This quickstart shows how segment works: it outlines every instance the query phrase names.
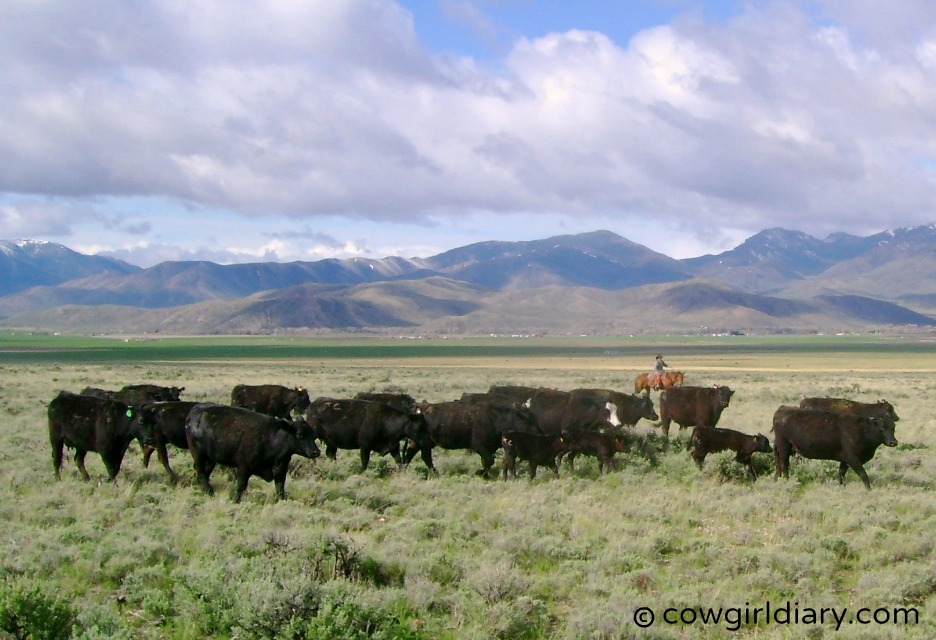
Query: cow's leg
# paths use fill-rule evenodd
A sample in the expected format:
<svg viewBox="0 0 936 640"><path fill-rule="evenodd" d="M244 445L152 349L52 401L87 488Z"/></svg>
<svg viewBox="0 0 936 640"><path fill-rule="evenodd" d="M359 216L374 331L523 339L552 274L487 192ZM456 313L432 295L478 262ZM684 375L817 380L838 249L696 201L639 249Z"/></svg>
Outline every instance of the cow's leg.
<svg viewBox="0 0 936 640"><path fill-rule="evenodd" d="M775 465L775 479L779 479L781 475L785 478L788 478L789 472L789 461L791 453L791 448L789 443L776 437L774 445Z"/></svg>
<svg viewBox="0 0 936 640"><path fill-rule="evenodd" d="M194 459L194 466L197 479L201 487L208 495L213 496L214 492L213 488L210 483L210 476L214 466L212 462L197 455L193 455Z"/></svg>
<svg viewBox="0 0 936 640"><path fill-rule="evenodd" d="M739 451L736 455L736 460L737 462L746 466L747 474L751 482L756 481L757 477L756 471L754 469L752 461L752 454L745 454L743 451Z"/></svg>
<svg viewBox="0 0 936 640"><path fill-rule="evenodd" d="M149 462L152 454L154 450L155 450L153 446L147 445L143 445L143 457L142 461L144 468L148 468Z"/></svg>
<svg viewBox="0 0 936 640"><path fill-rule="evenodd" d="M160 443L156 445L157 456L160 462L170 477L172 484L177 484L178 480L178 476L171 468L169 464L167 448L165 443Z"/></svg>
<svg viewBox="0 0 936 640"><path fill-rule="evenodd" d="M668 418L664 418L660 423L660 424L664 437L668 438L670 428L671 420Z"/></svg>
<svg viewBox="0 0 936 640"><path fill-rule="evenodd" d="M249 471L242 469L238 469L236 473L236 491L234 501L235 503L239 503L246 489L251 475Z"/></svg>
<svg viewBox="0 0 936 640"><path fill-rule="evenodd" d="M845 480L845 476L849 467L849 463L841 460L840 464L839 469L837 476L840 484L844 484Z"/></svg>
<svg viewBox="0 0 936 640"><path fill-rule="evenodd" d="M420 451L421 458L429 471L430 474L435 475L439 475L433 464L432 451L431 447L422 447Z"/></svg>
<svg viewBox="0 0 936 640"><path fill-rule="evenodd" d="M477 474L485 478L490 477L490 470L493 466L495 462L495 457L492 452L484 450L476 451L482 459L482 468Z"/></svg>
<svg viewBox="0 0 936 640"><path fill-rule="evenodd" d="M574 459L577 453L570 451L565 454L565 458L567 463L568 468L570 472L574 471ZM560 454L560 458L563 456Z"/></svg>
<svg viewBox="0 0 936 640"><path fill-rule="evenodd" d="M414 441L407 439L404 443L402 453L403 464L408 465L415 457L419 453L424 453ZM422 456L425 463L425 455Z"/></svg>
<svg viewBox="0 0 936 640"><path fill-rule="evenodd" d="M370 454L370 450L366 448L362 448L360 451L361 469L361 473L367 470L369 464Z"/></svg>
<svg viewBox="0 0 936 640"><path fill-rule="evenodd" d="M53 438L51 443L52 445L52 457L54 472L56 479L60 481L60 476L63 457L64 440Z"/></svg>
<svg viewBox="0 0 936 640"><path fill-rule="evenodd" d="M850 459L846 462L840 462L839 479L842 485L844 482L844 475L849 467L859 476L867 489L871 490L870 480L861 462L856 459Z"/></svg>
<svg viewBox="0 0 936 640"><path fill-rule="evenodd" d="M75 457L75 461L80 473L85 481L90 481L90 477L85 467L84 461L87 452L79 449L80 450L76 450Z"/></svg>
<svg viewBox="0 0 936 640"><path fill-rule="evenodd" d="M551 470L552 470L555 478L559 478L559 462L557 458L556 460L554 460L551 466Z"/></svg>
<svg viewBox="0 0 936 640"><path fill-rule="evenodd" d="M704 461L707 454L704 450L701 450L697 448L693 448L690 454L700 471L703 467Z"/></svg>
<svg viewBox="0 0 936 640"><path fill-rule="evenodd" d="M400 446L399 441L392 446L389 452L392 457L398 466L402 467L404 465L400 450Z"/></svg>
<svg viewBox="0 0 936 640"><path fill-rule="evenodd" d="M275 492L278 500L286 500L285 483L287 474L286 469L281 472L274 478Z"/></svg>
<svg viewBox="0 0 936 640"><path fill-rule="evenodd" d="M537 466L538 466L535 462L531 460L529 463L529 476L532 481L536 476Z"/></svg>
<svg viewBox="0 0 936 640"><path fill-rule="evenodd" d="M119 458L112 458L109 456L101 456L108 474L108 478L110 482L116 482L116 477L120 468L122 460Z"/></svg>
<svg viewBox="0 0 936 640"><path fill-rule="evenodd" d="M599 456L599 471L600 475L604 475L611 470L612 457L607 455Z"/></svg>

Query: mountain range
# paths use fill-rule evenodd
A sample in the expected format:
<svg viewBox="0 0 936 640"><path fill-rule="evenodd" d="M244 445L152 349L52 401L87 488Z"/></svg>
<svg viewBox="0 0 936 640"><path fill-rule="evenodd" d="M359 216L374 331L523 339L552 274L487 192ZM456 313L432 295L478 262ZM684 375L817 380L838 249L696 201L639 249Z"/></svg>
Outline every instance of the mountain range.
<svg viewBox="0 0 936 640"><path fill-rule="evenodd" d="M679 332L798 332L930 329L936 325L936 224L888 231L865 237L836 233L824 239L778 228L762 231L725 253L677 260L607 231L555 236L536 241L474 243L427 258L335 259L307 262L222 265L201 261L166 262L143 269L115 259L81 254L59 244L34 241L0 241L0 326L71 332L202 334L262 334L280 332L387 332L465 334L585 333L606 335Z"/></svg>

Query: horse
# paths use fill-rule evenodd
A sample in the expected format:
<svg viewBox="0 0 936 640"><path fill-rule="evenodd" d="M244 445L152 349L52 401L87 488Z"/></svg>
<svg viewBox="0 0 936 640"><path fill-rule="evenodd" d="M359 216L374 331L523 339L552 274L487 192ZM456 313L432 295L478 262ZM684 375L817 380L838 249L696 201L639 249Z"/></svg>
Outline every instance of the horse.
<svg viewBox="0 0 936 640"><path fill-rule="evenodd" d="M656 376L652 373L642 373L638 375L635 381L635 394L638 394L645 390L648 391L665 389L676 386L682 386L684 382L684 372L680 371L673 371L669 372L664 372L660 375Z"/></svg>

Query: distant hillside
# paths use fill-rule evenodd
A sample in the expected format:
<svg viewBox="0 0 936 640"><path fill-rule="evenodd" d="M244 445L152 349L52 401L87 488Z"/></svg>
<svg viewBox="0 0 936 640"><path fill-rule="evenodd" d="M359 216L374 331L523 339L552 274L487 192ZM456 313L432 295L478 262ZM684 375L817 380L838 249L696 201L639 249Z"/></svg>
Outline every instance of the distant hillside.
<svg viewBox="0 0 936 640"><path fill-rule="evenodd" d="M6 322L18 326L32 326L66 332L138 332L176 334L268 334L278 332L316 333L324 331L409 332L455 334L650 334L674 331L694 333L739 331L750 332L851 331L865 328L905 325L936 326L936 320L889 303L858 297L826 297L809 300L788 300L743 293L701 280L612 291L580 287L552 287L495 291L440 276L426 279L351 285L306 285L260 293L228 301L214 301L164 309L143 309L111 306L61 307L22 315Z"/></svg>
<svg viewBox="0 0 936 640"><path fill-rule="evenodd" d="M57 285L77 278L101 274L124 275L139 271L140 268L112 258L80 254L60 244L26 240L20 241L0 240L0 296L4 296L38 286Z"/></svg>
<svg viewBox="0 0 936 640"><path fill-rule="evenodd" d="M936 311L936 226L885 232L864 238L836 233L824 240L781 229L765 230L724 254L677 261L606 231L552 237L534 242L481 242L423 259L390 258L223 265L207 262L167 262L145 270L116 261L83 256L57 244L3 243L13 292L0 296L1 325L80 332L249 333L343 331L431 331L443 333L648 333L727 330L776 332L853 330L934 326ZM42 274L47 284L17 290Z"/></svg>
<svg viewBox="0 0 936 640"><path fill-rule="evenodd" d="M494 289L536 288L546 286L584 286L612 290L651 284L690 279L691 273L679 262L605 230L577 235L557 236L538 241L516 242L484 242L452 250L427 259L427 264L440 273L450 277Z"/></svg>

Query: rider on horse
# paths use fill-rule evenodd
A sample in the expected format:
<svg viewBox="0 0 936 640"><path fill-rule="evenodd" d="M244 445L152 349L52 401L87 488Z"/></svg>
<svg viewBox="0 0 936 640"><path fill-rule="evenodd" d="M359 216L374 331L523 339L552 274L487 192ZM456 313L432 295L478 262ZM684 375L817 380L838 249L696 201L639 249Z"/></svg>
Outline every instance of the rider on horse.
<svg viewBox="0 0 936 640"><path fill-rule="evenodd" d="M654 370L651 374L649 381L651 388L658 388L662 387L662 381L664 373L664 368L670 366L664 362L662 354L657 354Z"/></svg>

